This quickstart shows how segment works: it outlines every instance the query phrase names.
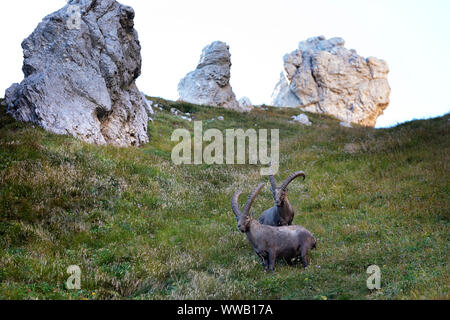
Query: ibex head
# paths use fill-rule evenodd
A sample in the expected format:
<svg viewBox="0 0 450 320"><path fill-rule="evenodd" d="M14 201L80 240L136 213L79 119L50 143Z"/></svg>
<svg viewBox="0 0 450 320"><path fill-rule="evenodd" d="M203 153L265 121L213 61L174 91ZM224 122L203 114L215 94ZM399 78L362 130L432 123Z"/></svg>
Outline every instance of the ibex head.
<svg viewBox="0 0 450 320"><path fill-rule="evenodd" d="M295 179L300 176L302 176L304 180L306 177L305 173L301 171L297 171L299 172L295 172L288 177L283 183L280 187L277 187L275 179L273 175L269 176L271 184L271 188L276 206L281 207L282 207L287 198L288 190L288 185Z"/></svg>
<svg viewBox="0 0 450 320"><path fill-rule="evenodd" d="M232 199L232 208L235 214L236 218L238 222L238 229L244 233L248 232L250 227L250 223L253 219L250 213L250 209L259 192L262 190L265 185L264 183L260 183L249 197L244 207L243 213L239 210L238 199L242 191L236 191Z"/></svg>

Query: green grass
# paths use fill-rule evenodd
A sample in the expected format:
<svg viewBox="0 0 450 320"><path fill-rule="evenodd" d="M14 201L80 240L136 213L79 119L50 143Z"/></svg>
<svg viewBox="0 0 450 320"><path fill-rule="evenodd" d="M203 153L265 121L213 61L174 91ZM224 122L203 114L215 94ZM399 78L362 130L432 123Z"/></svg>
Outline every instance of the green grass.
<svg viewBox="0 0 450 320"><path fill-rule="evenodd" d="M289 118L299 110L271 108L267 111L255 110L246 115L218 108L210 108L158 99L165 111L158 113L149 128L152 142L141 148L121 148L89 145L67 136L57 136L28 124L17 123L0 111L0 299L424 299L449 299L449 158L450 152L449 115L431 120L410 122L391 129L341 128L337 120L322 115L308 114L314 126L308 127L289 123ZM319 248L311 253L311 265L306 269L278 263L275 273L265 273L245 236L238 231L230 205L231 194L238 188L244 189L245 197L263 179L259 175L259 167L247 165L221 166L174 166L170 158L172 147L171 134L175 128L193 128L193 124L178 118L167 112L174 107L204 121L204 128L279 128L281 141L281 167L276 179L281 180L295 170L304 170L308 176L306 182L296 181L290 185L290 200L297 212L294 223L303 225L315 234ZM381 267L383 287L378 291L369 291L366 286L366 268L373 263ZM82 290L70 291L65 288L68 265L79 265L82 270ZM266 187L255 202L254 210L258 213L272 205L271 193ZM223 114L225 121L206 121Z"/></svg>

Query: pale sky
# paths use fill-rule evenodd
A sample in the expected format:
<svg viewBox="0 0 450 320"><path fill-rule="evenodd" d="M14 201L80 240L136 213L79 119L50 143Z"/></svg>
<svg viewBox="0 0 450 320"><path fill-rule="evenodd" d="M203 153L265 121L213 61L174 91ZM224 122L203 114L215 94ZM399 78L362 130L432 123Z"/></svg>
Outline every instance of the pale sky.
<svg viewBox="0 0 450 320"><path fill-rule="evenodd" d="M390 106L378 120L377 127L391 126L408 120L438 116L450 112L450 103L448 99L450 82L450 0L384 0L380 1L358 0L275 0L271 1L261 0L121 0L123 4L131 5L136 11L136 27L142 47L143 66L142 75L137 81L139 89L149 95L177 100L177 84L187 73L195 69L203 47L218 39L229 44L232 57L231 84L237 97L248 96L254 104L270 103L270 97L281 72L283 55L296 49L299 42L313 36L322 35L328 38L338 36L345 39L347 48L354 49L364 57L374 56L387 61L391 70L388 79L392 89ZM13 82L19 82L23 79L21 42L32 32L44 16L63 7L66 0L16 0L2 2L2 16L0 26L2 42L0 66L0 97Z"/></svg>

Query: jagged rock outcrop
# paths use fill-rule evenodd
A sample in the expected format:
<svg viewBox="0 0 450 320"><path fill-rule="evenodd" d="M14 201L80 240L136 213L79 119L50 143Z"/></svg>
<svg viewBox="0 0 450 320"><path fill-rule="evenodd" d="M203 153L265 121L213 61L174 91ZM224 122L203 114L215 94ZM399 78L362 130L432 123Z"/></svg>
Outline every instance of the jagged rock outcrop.
<svg viewBox="0 0 450 320"><path fill-rule="evenodd" d="M179 100L196 104L223 107L240 111L245 111L240 107L235 95L230 84L231 55L229 51L229 47L225 42L215 41L204 48L196 70L189 73L181 80L178 86Z"/></svg>
<svg viewBox="0 0 450 320"><path fill-rule="evenodd" d="M7 112L20 121L32 122L55 134L69 134L89 143L106 144L121 146L140 145L148 142L147 127L148 123L147 106L145 99L136 86L135 81L141 72L141 47L134 26L134 10L113 0L74 0L58 11L44 18L34 31L22 44L24 56L23 70L25 78L21 83L12 85L6 92Z"/></svg>
<svg viewBox="0 0 450 320"><path fill-rule="evenodd" d="M344 47L345 41L341 38L334 38L327 40L322 35L300 42L299 48L284 57L284 69L272 95L272 105L283 107L302 107L304 111L329 114L343 121L368 126L374 126L377 119L387 107L389 103L390 87L387 80L388 68L387 63L382 60L372 57L366 59L358 55L355 50L349 50Z"/></svg>
<svg viewBox="0 0 450 320"><path fill-rule="evenodd" d="M141 93L144 103L145 101L144 106L148 116L148 120L151 121L153 121L152 117L155 113L155 112L153 108L153 101L149 100L146 95L142 92Z"/></svg>
<svg viewBox="0 0 450 320"><path fill-rule="evenodd" d="M243 109L251 109L253 105L251 101L248 97L243 97L238 100L239 106Z"/></svg>

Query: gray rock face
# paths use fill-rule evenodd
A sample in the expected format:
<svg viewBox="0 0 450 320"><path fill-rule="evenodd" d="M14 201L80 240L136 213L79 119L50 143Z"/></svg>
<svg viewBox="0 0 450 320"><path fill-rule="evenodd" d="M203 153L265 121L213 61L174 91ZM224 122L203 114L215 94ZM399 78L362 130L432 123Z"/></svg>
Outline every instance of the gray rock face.
<svg viewBox="0 0 450 320"><path fill-rule="evenodd" d="M272 96L272 105L283 107L302 107L304 111L329 114L345 122L356 123L367 126L374 126L377 119L387 107L389 103L390 87L387 80L389 70L386 62L372 57L366 59L358 55L355 50L349 50L344 47L345 41L341 38L334 38L327 40L322 36L318 36L299 43L299 48L284 57L284 70Z"/></svg>
<svg viewBox="0 0 450 320"><path fill-rule="evenodd" d="M146 95L142 92L141 93L144 103L145 101L144 106L148 116L148 120L151 121L153 121L154 120L150 118L155 114L155 112L153 108L153 101L147 99Z"/></svg>
<svg viewBox="0 0 450 320"><path fill-rule="evenodd" d="M89 143L110 144L121 146L140 145L148 142L147 128L148 120L145 100L136 86L135 81L141 72L141 49L137 33L134 29L134 12L132 8L120 4L113 0L76 0L70 2L60 10L44 18L33 33L22 44L24 56L23 70L25 78L21 83L12 85L6 92L6 101L9 113L20 121L32 122L55 134L69 134Z"/></svg>
<svg viewBox="0 0 450 320"><path fill-rule="evenodd" d="M303 114L301 114L297 116L292 116L291 118L293 122L296 122L307 126L311 126L312 124L307 115Z"/></svg>
<svg viewBox="0 0 450 320"><path fill-rule="evenodd" d="M229 51L229 46L222 42L216 41L204 48L196 70L189 73L181 80L178 86L179 100L202 105L218 106L236 110L243 111L240 107L233 92L230 82L231 55Z"/></svg>
<svg viewBox="0 0 450 320"><path fill-rule="evenodd" d="M340 126L346 128L352 128L352 127L351 123L345 122L340 122Z"/></svg>
<svg viewBox="0 0 450 320"><path fill-rule="evenodd" d="M272 100L271 104L274 106L283 107L297 107L300 105L300 101L293 91L291 91L289 83L284 72L281 72L279 81L276 85L274 90L272 94Z"/></svg>
<svg viewBox="0 0 450 320"><path fill-rule="evenodd" d="M247 111L251 110L253 105L251 101L248 97L242 97L242 98L238 100L239 105L242 110L246 110Z"/></svg>

